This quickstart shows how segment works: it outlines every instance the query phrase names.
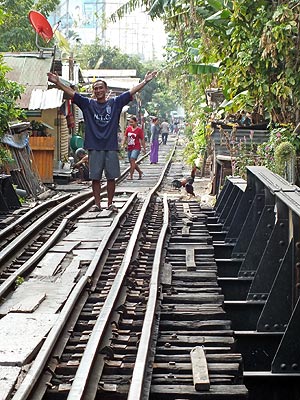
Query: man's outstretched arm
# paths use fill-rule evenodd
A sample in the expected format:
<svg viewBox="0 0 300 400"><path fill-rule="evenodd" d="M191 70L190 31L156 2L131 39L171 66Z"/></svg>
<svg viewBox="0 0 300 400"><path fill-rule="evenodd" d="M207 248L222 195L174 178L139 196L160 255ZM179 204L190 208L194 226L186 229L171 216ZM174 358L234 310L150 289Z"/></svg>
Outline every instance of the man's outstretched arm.
<svg viewBox="0 0 300 400"><path fill-rule="evenodd" d="M150 81L157 75L157 71L153 71L151 72L147 72L145 76L143 81L142 81L138 84L132 88L131 87L130 91L129 91L131 95L133 95L139 91Z"/></svg>
<svg viewBox="0 0 300 400"><path fill-rule="evenodd" d="M48 74L47 72L48 80L48 81L53 83L54 84L65 93L70 97L73 98L74 94L75 94L75 90L61 82L58 75L50 72Z"/></svg>

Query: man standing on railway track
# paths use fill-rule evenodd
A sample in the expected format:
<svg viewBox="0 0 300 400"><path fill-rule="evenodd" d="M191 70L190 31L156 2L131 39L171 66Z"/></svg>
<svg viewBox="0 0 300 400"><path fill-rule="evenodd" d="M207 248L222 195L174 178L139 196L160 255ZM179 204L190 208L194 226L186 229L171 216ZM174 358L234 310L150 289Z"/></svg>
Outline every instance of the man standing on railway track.
<svg viewBox="0 0 300 400"><path fill-rule="evenodd" d="M90 177L92 181L92 188L95 201L94 211L101 211L100 198L102 176L104 171L107 181L107 194L108 200L107 209L113 211L117 212L117 208L113 205L113 199L115 192L115 179L119 177L120 173L118 139L118 128L120 115L123 107L132 100L132 96L140 90L157 75L157 71L146 72L145 79L129 90L116 97L108 98L108 88L107 83L103 80L98 80L92 84L93 98L89 98L80 94L70 87L61 82L58 75L50 72L48 74L48 80L53 83L67 95L71 98L73 102L82 110L85 123L85 135L84 148L88 150Z"/></svg>

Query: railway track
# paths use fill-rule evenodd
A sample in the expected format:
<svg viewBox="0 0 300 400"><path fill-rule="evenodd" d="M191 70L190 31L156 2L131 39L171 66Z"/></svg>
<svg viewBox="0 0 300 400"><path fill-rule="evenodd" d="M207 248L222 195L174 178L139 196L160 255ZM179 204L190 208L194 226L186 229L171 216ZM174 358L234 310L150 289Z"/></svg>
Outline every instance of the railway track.
<svg viewBox="0 0 300 400"><path fill-rule="evenodd" d="M235 350L235 342L231 325L222 307L223 296L217 284L217 271L213 250L212 239L206 227L209 210L202 211L197 201L175 201L157 194L170 165L162 163L147 171L144 165L145 177L142 183L121 181L115 198L119 211L116 215L103 211L100 215L88 211L92 203L92 198L82 199L63 217L61 230L50 234L56 238L51 244L47 238L47 254L38 258L36 268L29 268L29 274L13 293L9 294L0 307L2 338L17 325L28 342L26 347L23 342L19 331L8 341L6 351L0 359L0 375L8 377L0 387L5 400L98 399L193 399L199 397L213 399L247 399L247 390L242 382L242 358ZM165 159L170 159L171 146L165 146Z"/></svg>

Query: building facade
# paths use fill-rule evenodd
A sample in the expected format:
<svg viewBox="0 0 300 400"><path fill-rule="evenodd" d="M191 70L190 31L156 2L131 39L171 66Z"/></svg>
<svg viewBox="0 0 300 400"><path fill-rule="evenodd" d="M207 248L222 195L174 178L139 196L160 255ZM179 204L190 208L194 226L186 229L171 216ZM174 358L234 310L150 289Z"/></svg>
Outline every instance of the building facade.
<svg viewBox="0 0 300 400"><path fill-rule="evenodd" d="M97 37L101 44L118 48L124 53L130 55L138 55L141 59L146 61L163 59L163 48L166 43L166 37L163 24L161 20L152 21L148 14L142 10L137 10L114 22L108 20L110 15L116 11L124 2L124 0L63 0L57 8L55 12L50 16L49 21L53 26L60 21L59 28L66 38L78 39L83 44L91 44Z"/></svg>

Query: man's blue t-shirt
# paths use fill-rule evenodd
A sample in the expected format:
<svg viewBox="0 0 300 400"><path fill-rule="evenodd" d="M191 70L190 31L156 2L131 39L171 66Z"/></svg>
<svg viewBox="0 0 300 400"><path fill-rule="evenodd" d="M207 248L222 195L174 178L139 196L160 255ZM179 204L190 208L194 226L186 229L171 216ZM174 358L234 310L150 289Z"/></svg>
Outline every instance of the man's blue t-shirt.
<svg viewBox="0 0 300 400"><path fill-rule="evenodd" d="M131 101L131 96L129 90L116 97L109 99L104 103L98 103L97 100L85 97L76 92L73 98L73 102L82 110L85 123L85 135L84 148L88 150L118 150L118 128L120 115L123 107Z"/></svg>

